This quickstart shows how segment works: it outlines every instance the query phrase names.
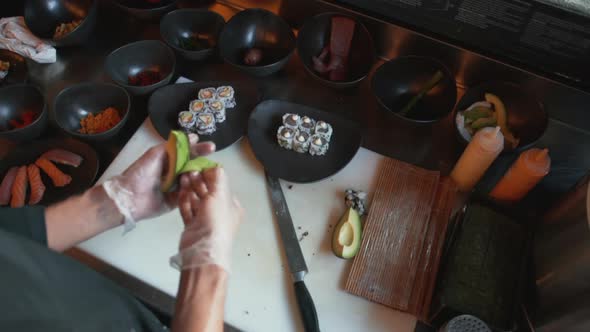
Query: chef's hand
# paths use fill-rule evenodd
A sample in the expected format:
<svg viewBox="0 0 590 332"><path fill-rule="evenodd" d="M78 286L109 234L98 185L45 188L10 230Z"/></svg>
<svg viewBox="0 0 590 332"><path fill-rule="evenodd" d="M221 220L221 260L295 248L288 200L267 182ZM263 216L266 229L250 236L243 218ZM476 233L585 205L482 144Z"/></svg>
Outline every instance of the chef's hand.
<svg viewBox="0 0 590 332"><path fill-rule="evenodd" d="M186 174L181 177L181 190L179 196L179 209L185 225L179 247L179 253L170 259L172 266L181 270L195 269L207 265L217 265L229 272L230 268L231 250L235 235L244 215L244 211L239 202L231 193L228 178L223 168L218 167L203 172Z"/></svg>
<svg viewBox="0 0 590 332"><path fill-rule="evenodd" d="M122 174L107 181L102 185L108 196L113 200L119 211L124 217L125 231L131 230L137 221L158 216L176 207L178 199L178 192L162 193L160 189L162 177L166 172L168 167L168 157L165 143L151 148ZM211 142L198 143L199 139L197 135L189 134L191 157L207 155L215 151L215 145Z"/></svg>

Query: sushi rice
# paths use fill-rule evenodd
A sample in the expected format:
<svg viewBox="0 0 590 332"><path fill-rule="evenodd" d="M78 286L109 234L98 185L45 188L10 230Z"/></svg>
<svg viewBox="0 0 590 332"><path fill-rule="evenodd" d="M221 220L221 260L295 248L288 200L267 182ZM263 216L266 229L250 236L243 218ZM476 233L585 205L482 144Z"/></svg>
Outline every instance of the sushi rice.
<svg viewBox="0 0 590 332"><path fill-rule="evenodd" d="M196 129L196 132L200 135L209 135L213 134L216 130L216 126L215 117L212 113L207 112L203 112L197 115Z"/></svg>
<svg viewBox="0 0 590 332"><path fill-rule="evenodd" d="M312 155L317 155L319 156L324 155L328 152L329 144L328 140L323 137L319 135L313 135L310 140L311 142L309 149L309 153Z"/></svg>
<svg viewBox="0 0 590 332"><path fill-rule="evenodd" d="M209 101L209 107L210 111L214 114L216 122L220 123L224 122L226 119L226 108L225 104L223 100L216 99Z"/></svg>
<svg viewBox="0 0 590 332"><path fill-rule="evenodd" d="M293 150L299 153L306 153L309 151L310 143L310 136L309 134L305 132L297 131L293 140L292 146Z"/></svg>
<svg viewBox="0 0 590 332"><path fill-rule="evenodd" d="M202 112L207 111L208 107L208 102L205 100L194 100L190 102L189 109L191 112L198 113Z"/></svg>
<svg viewBox="0 0 590 332"><path fill-rule="evenodd" d="M216 94L216 89L212 87L208 87L210 88L206 88L199 90L198 95L198 99L203 100L209 100L215 98Z"/></svg>
<svg viewBox="0 0 590 332"><path fill-rule="evenodd" d="M235 92L232 86L221 86L216 89L216 98L220 100L224 101L226 109L227 108L232 108L236 106L235 96Z"/></svg>
<svg viewBox="0 0 590 332"><path fill-rule="evenodd" d="M293 146L293 140L295 132L292 128L284 127L286 126L282 126L278 129L277 134L277 136L278 144L282 147L286 149L291 150Z"/></svg>
<svg viewBox="0 0 590 332"><path fill-rule="evenodd" d="M180 126L181 127L186 130L191 131L195 125L197 118L196 114L193 113L188 111L183 111L179 113L178 118L178 122Z"/></svg>

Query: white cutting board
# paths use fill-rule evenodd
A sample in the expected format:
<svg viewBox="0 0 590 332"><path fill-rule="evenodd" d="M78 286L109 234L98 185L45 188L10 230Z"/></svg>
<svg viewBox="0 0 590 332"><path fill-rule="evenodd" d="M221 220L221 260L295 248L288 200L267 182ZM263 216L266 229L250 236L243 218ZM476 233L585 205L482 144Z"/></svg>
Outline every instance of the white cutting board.
<svg viewBox="0 0 590 332"><path fill-rule="evenodd" d="M241 227L234 246L232 268L226 305L226 322L246 331L279 332L302 331L291 282L267 191L263 169L254 156L246 137L234 145L214 154L211 158L221 163L229 174L233 190L246 210L245 222ZM378 164L385 157L361 148L349 165L335 176L313 184L293 184L281 182L298 236L309 233L299 242L309 269L305 282L315 302L322 331L393 331L408 332L413 331L416 319L411 316L349 294L342 289L350 268L350 262L336 258L331 252L330 239L333 227L344 212L343 190L350 187L371 192ZM154 219L143 221L131 232L123 236L122 226L106 232L80 245L81 249L171 295L176 295L180 273L169 266L169 257L176 253L183 223L177 210ZM147 118L98 182L119 174L150 147L163 141Z"/></svg>

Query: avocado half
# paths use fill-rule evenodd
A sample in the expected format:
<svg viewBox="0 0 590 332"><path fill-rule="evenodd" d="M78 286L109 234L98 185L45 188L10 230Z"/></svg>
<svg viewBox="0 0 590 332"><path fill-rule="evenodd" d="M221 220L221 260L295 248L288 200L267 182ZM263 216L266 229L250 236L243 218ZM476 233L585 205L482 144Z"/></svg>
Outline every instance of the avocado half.
<svg viewBox="0 0 590 332"><path fill-rule="evenodd" d="M204 157L200 157L190 160L190 143L188 137L184 132L174 130L170 132L167 142L166 149L168 156L168 169L166 174L162 177L161 192L168 192L174 185L178 176L183 173L195 171L199 172L208 169L217 167L220 165Z"/></svg>
<svg viewBox="0 0 590 332"><path fill-rule="evenodd" d="M336 256L345 259L354 258L360 249L362 236L362 230L361 217L355 209L349 208L336 226L333 233L332 240L332 250Z"/></svg>

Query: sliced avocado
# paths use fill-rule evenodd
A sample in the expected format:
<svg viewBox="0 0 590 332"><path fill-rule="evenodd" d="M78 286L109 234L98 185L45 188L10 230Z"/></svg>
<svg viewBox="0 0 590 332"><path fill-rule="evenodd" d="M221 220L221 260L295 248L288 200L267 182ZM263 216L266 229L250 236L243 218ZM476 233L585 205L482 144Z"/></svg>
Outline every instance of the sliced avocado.
<svg viewBox="0 0 590 332"><path fill-rule="evenodd" d="M494 127L498 124L497 123L496 119L493 117L490 117L486 118L481 118L476 120L471 124L471 128L475 131L476 131L485 127Z"/></svg>
<svg viewBox="0 0 590 332"><path fill-rule="evenodd" d="M336 227L335 227L332 238L332 250L336 256L345 259L353 258L358 252L361 246L362 228L360 216L356 210L352 208L349 208L341 219Z"/></svg>
<svg viewBox="0 0 590 332"><path fill-rule="evenodd" d="M219 164L207 158L203 157L198 157L196 158L191 160L187 162L184 166L177 174L178 175L183 174L181 173L194 172L192 171L200 172L208 169L215 168L219 166Z"/></svg>
<svg viewBox="0 0 590 332"><path fill-rule="evenodd" d="M172 131L169 135L166 146L166 150L168 157L168 164L167 173L163 175L161 186L161 191L165 192L169 191L174 184L176 177L176 171L178 155L177 146L177 137Z"/></svg>
<svg viewBox="0 0 590 332"><path fill-rule="evenodd" d="M194 171L200 171L217 167L218 164L204 157L198 157L190 161L190 143L187 135L181 131L173 131L170 132L166 146L166 150L168 155L168 171L163 177L161 187L161 192L167 192L174 186L177 176L183 173Z"/></svg>
<svg viewBox="0 0 590 332"><path fill-rule="evenodd" d="M175 169L177 175L183 168L185 164L189 161L190 155L190 145L188 136L182 131L177 131L173 130L170 134L176 137L176 147L177 155Z"/></svg>
<svg viewBox="0 0 590 332"><path fill-rule="evenodd" d="M465 118L474 121L481 118L486 118L491 117L493 113L492 109L480 106L477 106L470 110L466 110L463 114Z"/></svg>
<svg viewBox="0 0 590 332"><path fill-rule="evenodd" d="M491 103L494 107L495 112L498 126L500 126L504 139L507 144L506 145L513 149L517 147L519 143L519 139L515 137L508 126L507 121L507 112L505 107L501 99L497 96L493 94L489 93L485 93L485 98L487 102Z"/></svg>

